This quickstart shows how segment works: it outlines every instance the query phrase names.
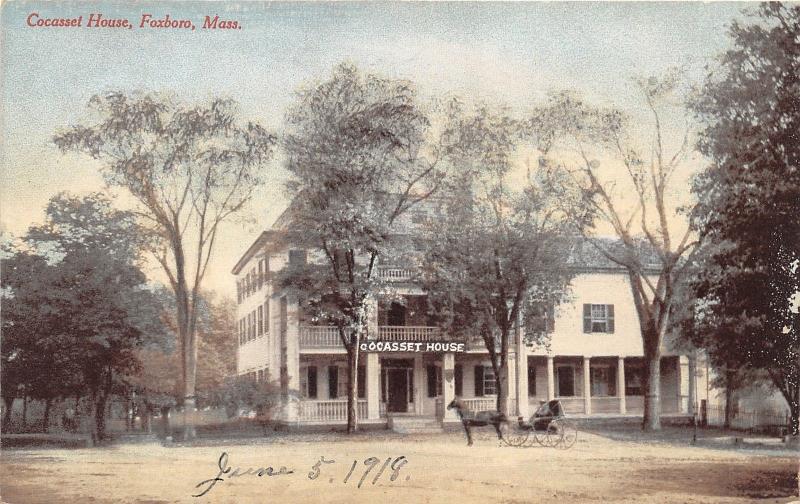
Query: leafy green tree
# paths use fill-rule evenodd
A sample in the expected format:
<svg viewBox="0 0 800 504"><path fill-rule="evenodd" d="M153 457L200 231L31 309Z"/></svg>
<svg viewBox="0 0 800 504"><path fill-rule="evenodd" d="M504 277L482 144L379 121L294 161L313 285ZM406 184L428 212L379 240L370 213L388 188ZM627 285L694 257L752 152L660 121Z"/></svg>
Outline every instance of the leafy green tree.
<svg viewBox="0 0 800 504"><path fill-rule="evenodd" d="M800 434L800 210L800 60L800 6L769 3L752 10L748 25L734 22L729 30L733 47L719 57L719 64L710 73L691 107L705 126L699 144L700 150L711 162L695 181L694 190L700 202L692 216L694 225L706 242L700 274L692 281L698 307L694 322L698 328L698 344L712 348L721 358L743 368L765 370L788 403L791 414L791 430L794 435Z"/></svg>
<svg viewBox="0 0 800 504"><path fill-rule="evenodd" d="M357 368L359 361L359 346L366 333L371 301L381 289L377 267L380 260L387 259L393 248L393 236L399 232L400 217L436 191L441 179L438 150L430 144L430 120L420 106L413 85L409 82L363 73L352 65L342 64L334 68L331 78L299 91L296 104L287 113L285 143L290 180L287 186L294 200L287 214L288 242L313 251L307 264L292 265L281 282L296 292L308 316L337 327L348 356L348 433L357 430Z"/></svg>
<svg viewBox="0 0 800 504"><path fill-rule="evenodd" d="M62 315L55 306L50 286L55 277L57 269L48 263L45 257L21 246L6 248L2 264L3 268L3 321L2 368L2 392L5 405L3 429L8 431L11 411L14 399L22 397L25 402L29 397L45 401L43 431L48 427L51 402L67 395L72 395L81 390L80 375L75 365L76 356L69 344L71 339L60 331Z"/></svg>
<svg viewBox="0 0 800 504"><path fill-rule="evenodd" d="M569 194L579 194L582 205L570 207L579 210L572 216L576 224L583 224L589 216L592 222L610 227L617 240L607 241L599 239L591 226L580 228L585 237L604 257L626 269L639 322L646 366L643 429L649 431L660 430L660 360L664 339L670 328L670 315L677 287L685 276L685 266L697 243L688 224L676 225L675 219L684 203L672 199L677 177L684 164L689 149L687 136L679 147L669 150L666 139L666 117L675 114L674 104L679 95L680 76L676 71L662 76L637 80L646 111L652 120L651 125L642 125L642 130L650 132L650 157L641 154L630 134L631 122L620 109L595 107L573 93L565 92L553 94L545 105L536 109L528 123L528 131L541 155L540 164L544 169L560 172L567 201L575 201Z"/></svg>
<svg viewBox="0 0 800 504"><path fill-rule="evenodd" d="M158 305L146 285L146 278L137 264L141 250L141 234L133 213L115 210L109 200L101 194L73 197L63 193L52 198L47 208L45 225L30 228L25 240L39 250L47 250L52 264L45 273L35 278L32 288L35 297L29 298L27 308L51 316L51 322L43 332L37 334L39 351L52 355L54 362L50 364L54 371L65 369L77 376L91 400L94 438L101 441L105 436L105 407L112 394L125 386L121 379L139 366L134 353L135 348L160 329L157 316ZM23 320L36 320L35 316Z"/></svg>
<svg viewBox="0 0 800 504"><path fill-rule="evenodd" d="M174 293L181 365L183 404L188 417L195 410L198 347L197 334L198 309L202 285L222 223L234 217L250 200L256 188L266 183L264 164L271 159L277 139L257 123L240 121L235 102L225 99L215 99L206 105L189 106L163 95L114 91L93 96L87 105L94 120L56 132L54 142L63 151L79 151L103 162L103 174L108 184L128 191L138 203L137 215L154 237L152 249L165 274ZM194 437L194 428L187 424L183 436Z"/></svg>
<svg viewBox="0 0 800 504"><path fill-rule="evenodd" d="M574 241L571 222L560 208L542 173L529 173L527 182L514 184L512 159L519 142L519 124L504 111L493 111L483 107L467 112L455 101L449 108L446 132L446 154L454 168L447 190L439 197L444 211L423 228L421 243L424 268L423 283L434 309L451 333L467 337L480 336L488 352L497 382L497 409L508 414L508 379L507 368L513 332L520 322L531 329L525 333L529 342L544 343L548 334L546 328L538 324L542 330L533 331L542 316L552 318L554 308L564 296L571 275L567 261L570 246Z"/></svg>

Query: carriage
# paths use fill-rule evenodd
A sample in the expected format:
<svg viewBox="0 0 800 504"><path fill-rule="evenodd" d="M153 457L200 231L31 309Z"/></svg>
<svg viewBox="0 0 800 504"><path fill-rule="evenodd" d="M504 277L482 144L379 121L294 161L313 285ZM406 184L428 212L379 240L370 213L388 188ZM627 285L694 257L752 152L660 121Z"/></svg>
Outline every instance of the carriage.
<svg viewBox="0 0 800 504"><path fill-rule="evenodd" d="M517 422L507 421L500 425L503 442L510 446L527 447L537 444L542 446L563 449L571 448L577 441L578 432L573 422L567 419L560 401L552 400L542 404L526 423L523 417L518 417Z"/></svg>

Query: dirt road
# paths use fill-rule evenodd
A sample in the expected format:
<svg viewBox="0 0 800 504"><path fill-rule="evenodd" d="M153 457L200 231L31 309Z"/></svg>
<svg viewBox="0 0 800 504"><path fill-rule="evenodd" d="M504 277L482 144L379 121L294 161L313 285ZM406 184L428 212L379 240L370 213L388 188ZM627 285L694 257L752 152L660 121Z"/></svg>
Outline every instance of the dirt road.
<svg viewBox="0 0 800 504"><path fill-rule="evenodd" d="M574 448L565 451L539 447L525 449L502 447L487 434L482 434L473 447L467 447L459 434L407 437L385 435L347 439L342 436L282 436L250 444L218 442L219 446L165 447L156 444L115 446L110 448L70 450L11 450L2 452L0 487L3 501L11 504L70 502L166 502L261 503L442 502L450 504L548 502L750 502L790 502L797 493L797 459L787 456L764 456L757 453L716 450L688 446L654 445L615 441L593 435L583 435ZM236 467L243 473L269 467L273 470L235 476ZM222 465L228 472L220 475L220 456L227 453ZM206 490L202 497L192 497Z"/></svg>

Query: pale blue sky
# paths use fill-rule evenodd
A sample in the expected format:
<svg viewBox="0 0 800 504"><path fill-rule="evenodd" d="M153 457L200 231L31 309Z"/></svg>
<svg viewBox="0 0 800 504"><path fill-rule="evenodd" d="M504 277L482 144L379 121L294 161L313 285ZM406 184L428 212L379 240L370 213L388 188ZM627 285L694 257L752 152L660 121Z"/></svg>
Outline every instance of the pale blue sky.
<svg viewBox="0 0 800 504"><path fill-rule="evenodd" d="M310 79L324 78L333 66L346 58L367 69L416 81L423 95L450 92L525 108L552 89L575 88L595 101L613 103L632 110L636 105L630 77L661 72L669 66L687 64L695 76L701 75L703 66L727 46L726 27L746 4L716 3L299 3L144 2L140 3L25 2L12 1L2 4L2 138L0 227L20 235L30 223L41 220L45 203L59 189L79 192L101 187L96 164L77 155L61 156L48 142L55 129L80 119L90 95L108 89L142 89L171 91L191 101L222 93L239 101L245 115L277 130L295 89ZM253 221L228 225L214 260L208 286L230 293L233 283L228 271L259 231L270 224L284 204L280 189L281 172L276 162L272 187L260 192L250 211ZM85 16L97 11L108 17L126 17L137 26L142 13L194 20L198 31L151 29L116 30L104 29L28 28L24 20L33 11L44 17ZM244 29L225 33L199 30L204 14L239 19Z"/></svg>

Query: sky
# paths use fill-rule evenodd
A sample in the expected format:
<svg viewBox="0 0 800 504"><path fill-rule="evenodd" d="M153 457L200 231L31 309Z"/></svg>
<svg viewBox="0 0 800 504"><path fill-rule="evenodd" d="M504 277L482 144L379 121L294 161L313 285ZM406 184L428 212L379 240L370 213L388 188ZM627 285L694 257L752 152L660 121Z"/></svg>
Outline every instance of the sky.
<svg viewBox="0 0 800 504"><path fill-rule="evenodd" d="M729 45L726 29L747 5L740 3L466 3L424 3L98 2L27 2L11 0L0 6L2 93L0 103L2 150L0 157L0 229L18 236L43 219L46 202L61 190L79 194L104 189L99 164L82 155L58 153L50 140L58 129L86 118L86 105L91 95L108 90L164 90L192 103L223 95L239 101L243 116L279 133L285 112L297 90L327 76L336 64L349 60L365 70L415 81L422 96L454 94L493 104L506 104L523 111L541 101L550 90L574 89L596 104L614 104L641 118L643 111L631 78L660 73L673 66L684 66L690 79L701 79L706 65ZM284 174L279 155L269 167L268 182L239 219L224 226L204 286L228 295L236 291L230 269L262 230L269 227L287 203L283 189ZM83 16L84 26L90 13L131 20L134 29L28 27L25 20L34 12L43 18ZM138 28L142 15L193 20L197 30ZM240 30L201 30L205 15L239 21ZM114 193L121 208L130 204L124 193Z"/></svg>

